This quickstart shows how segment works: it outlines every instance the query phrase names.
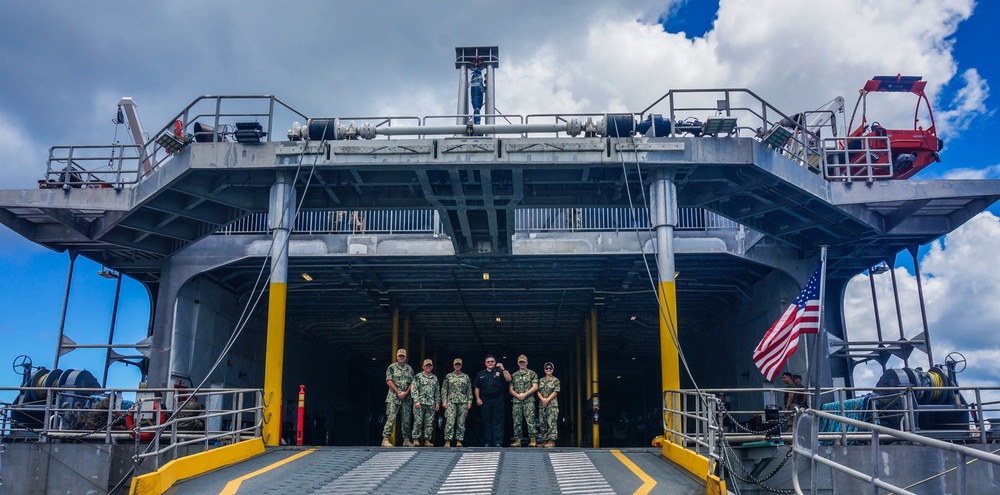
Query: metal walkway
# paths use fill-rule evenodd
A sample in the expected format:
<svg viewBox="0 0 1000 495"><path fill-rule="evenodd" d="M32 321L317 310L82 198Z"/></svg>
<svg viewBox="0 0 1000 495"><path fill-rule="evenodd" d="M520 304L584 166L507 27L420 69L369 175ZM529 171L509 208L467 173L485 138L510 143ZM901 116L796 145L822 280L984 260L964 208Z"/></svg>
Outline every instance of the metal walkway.
<svg viewBox="0 0 1000 495"><path fill-rule="evenodd" d="M265 454L241 463L177 484L165 493L242 494L413 494L597 494L704 494L705 486L660 457L659 449L627 449L623 450L559 448L554 449L420 448L327 447L318 449L284 448L269 449Z"/></svg>

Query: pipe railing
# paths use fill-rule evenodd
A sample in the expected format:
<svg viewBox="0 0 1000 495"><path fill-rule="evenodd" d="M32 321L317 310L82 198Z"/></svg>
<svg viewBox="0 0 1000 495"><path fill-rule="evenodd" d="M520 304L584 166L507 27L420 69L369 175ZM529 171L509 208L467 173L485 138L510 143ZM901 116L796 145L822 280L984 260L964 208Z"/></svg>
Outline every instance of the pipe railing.
<svg viewBox="0 0 1000 495"><path fill-rule="evenodd" d="M232 443L261 436L262 416L262 390L246 388L223 389L209 388L194 393L190 390L173 388L157 389L146 388L124 389L31 387L0 388L1 395L15 393L22 399L0 406L0 437L42 442L72 439L81 441L153 443L153 447L136 458L156 457L158 463L161 455L169 453L176 459L178 447L197 444L207 447L215 443ZM194 395L194 400L181 407L187 397ZM123 398L133 395L137 398L133 403Z"/></svg>
<svg viewBox="0 0 1000 495"><path fill-rule="evenodd" d="M817 465L821 465L872 485L876 493L882 490L901 495L917 495L907 489L919 485L919 482L905 487L901 487L881 479L880 475L883 471L883 460L880 454L880 447L884 436L956 454L955 467L945 472L957 471L957 494L963 495L967 494L967 458L990 463L996 468L1000 466L1000 455L975 449L965 446L848 418L841 415L810 409L797 411L794 427L792 448L793 459L796 463L801 456L810 462L810 494L816 494L819 490L816 481L818 474L816 469ZM863 428L870 431L871 473L865 473L826 457L824 453L820 451L819 426L821 422L816 419L840 423L857 428ZM792 482L796 493L801 495L805 493L799 478L799 469L792 469Z"/></svg>

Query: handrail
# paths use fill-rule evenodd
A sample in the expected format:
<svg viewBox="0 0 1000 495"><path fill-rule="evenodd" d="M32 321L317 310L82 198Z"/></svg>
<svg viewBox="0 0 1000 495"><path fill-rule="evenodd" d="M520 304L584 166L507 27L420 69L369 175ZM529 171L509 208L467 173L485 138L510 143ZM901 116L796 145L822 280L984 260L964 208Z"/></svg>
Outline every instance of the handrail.
<svg viewBox="0 0 1000 495"><path fill-rule="evenodd" d="M1000 396L1000 387L897 387L865 388L832 387L821 389L822 409L802 409L817 419L810 437L813 445L820 441L842 445L878 444L882 435L892 432L892 436L906 440L920 439L921 443L937 448L943 445L967 448L957 444L973 442L983 445L1000 438L1000 401L988 398ZM794 443L804 440L800 433L785 433L786 423L796 412L780 408L768 410L764 404L779 404L783 393L802 393L815 400L809 389L761 387L733 389L669 390L663 393L663 418L664 437L671 442L708 458L712 468L720 472L723 465L730 470L730 445L764 441ZM966 417L960 421L923 428L920 419L923 414ZM919 404L916 398L923 397L942 403L949 392L960 394L969 404L954 395L951 404ZM977 449L970 457L986 460Z"/></svg>
<svg viewBox="0 0 1000 495"><path fill-rule="evenodd" d="M823 419L870 430L872 434L871 441L872 459L881 459L879 453L880 435L886 435L902 440L958 454L956 465L959 477L959 494L966 494L965 469L967 457L991 463L995 466L1000 466L1000 455L978 450L972 448L890 428L812 409L798 410L794 426L792 453L796 461L799 456L805 456L812 464L812 478L816 478L815 465L820 464L866 482L877 488L904 495L916 495L904 487L898 487L879 478L880 462L873 463L873 474L866 474L824 457L821 453L814 452L813 448L819 446L818 438L819 422L812 418ZM793 486L797 494L804 495L799 478L799 469L792 469ZM809 493L816 494L817 485L813 482Z"/></svg>
<svg viewBox="0 0 1000 495"><path fill-rule="evenodd" d="M0 409L0 437L11 437L29 441L47 442L55 440L98 440L110 444L125 440L154 443L148 452L137 455L135 460L151 457L159 464L161 455L169 453L176 459L178 447L199 444L207 449L212 442L234 443L245 439L261 437L262 428L262 390L253 388L202 389L195 394L193 390L172 388L146 388L124 389L55 387L1 387L0 394L18 392L18 397L14 403L4 403ZM137 398L131 404L124 398L128 395ZM194 397L196 401L184 402L187 397Z"/></svg>

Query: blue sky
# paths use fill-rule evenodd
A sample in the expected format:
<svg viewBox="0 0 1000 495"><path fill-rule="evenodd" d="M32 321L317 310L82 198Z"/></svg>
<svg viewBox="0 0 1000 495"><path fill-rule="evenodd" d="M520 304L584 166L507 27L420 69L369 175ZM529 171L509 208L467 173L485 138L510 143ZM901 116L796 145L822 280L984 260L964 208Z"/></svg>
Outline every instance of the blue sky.
<svg viewBox="0 0 1000 495"><path fill-rule="evenodd" d="M0 188L31 188L43 173L48 146L109 143L115 135L114 108L121 96L134 96L147 129L156 128L200 94L273 94L312 115L440 115L454 112L453 46L500 45L504 62L497 75L498 107L507 113L637 111L671 88L749 87L789 114L819 107L834 96L844 95L850 112L859 88L870 76L903 73L927 78L946 146L940 162L914 179L949 177L1000 178L1000 163L991 145L1000 123L989 87L999 80L995 23L1000 17L998 2L845 0L840 2L738 1L578 1L569 6L523 1L497 2L471 1L456 10L450 2L388 2L378 8L335 2L297 1L294 11L276 12L273 2L245 1L142 3L115 1L87 5L18 3L6 6L0 22L0 130ZM0 364L0 387L20 383L8 364L19 354L29 354L38 365L52 365L68 261L66 253L51 253L0 226ZM946 324L963 303L983 306L978 325L995 329L1000 317L991 307L1000 290L984 273L994 275L998 254L985 242L995 240L996 217L991 215L958 235L921 250L931 263L923 275L937 281L926 288L940 355L954 349L966 351L973 367L1000 360L1000 338L970 329L967 334ZM106 341L115 283L95 275L102 266L79 259L68 311L66 334L81 344ZM146 336L149 303L136 282L125 280L115 342L133 343ZM104 351L76 350L60 359L62 368L87 368L99 377ZM134 367L114 366L110 385L132 387L140 380ZM1000 374L967 374L982 383L1000 383ZM860 311L853 331L858 336L868 331Z"/></svg>

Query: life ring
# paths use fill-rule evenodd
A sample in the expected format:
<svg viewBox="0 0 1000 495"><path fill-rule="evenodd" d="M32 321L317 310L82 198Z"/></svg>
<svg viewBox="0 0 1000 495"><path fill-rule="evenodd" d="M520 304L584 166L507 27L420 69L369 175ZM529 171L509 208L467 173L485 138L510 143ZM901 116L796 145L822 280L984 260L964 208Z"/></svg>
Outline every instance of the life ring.
<svg viewBox="0 0 1000 495"><path fill-rule="evenodd" d="M130 435L135 438L137 425L142 427L142 420L138 418L141 416L140 403L134 403L125 416L125 423ZM153 400L152 405L154 414L159 413L159 424L163 424L166 420L166 414L160 410L159 403ZM155 436L155 432L151 431L139 432L139 441L151 441ZM151 426L147 424L146 426Z"/></svg>

